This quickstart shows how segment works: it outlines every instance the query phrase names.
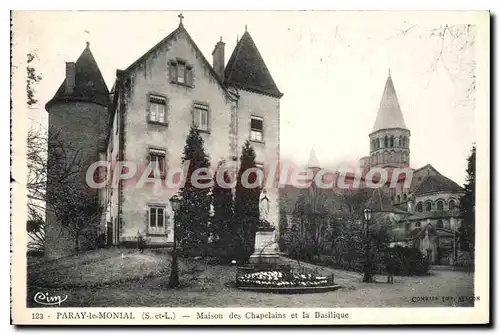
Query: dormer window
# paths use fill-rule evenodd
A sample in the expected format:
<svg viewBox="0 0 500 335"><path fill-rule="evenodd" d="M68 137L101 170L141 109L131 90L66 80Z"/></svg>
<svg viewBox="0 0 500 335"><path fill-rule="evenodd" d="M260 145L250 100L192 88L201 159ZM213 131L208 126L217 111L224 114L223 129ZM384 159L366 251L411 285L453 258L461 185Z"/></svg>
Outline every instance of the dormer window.
<svg viewBox="0 0 500 335"><path fill-rule="evenodd" d="M189 65L184 61L180 60L176 60L174 61L170 61L169 66L169 75L171 83L193 87L193 66Z"/></svg>
<svg viewBox="0 0 500 335"><path fill-rule="evenodd" d="M186 69L185 64L181 63L178 63L177 66L177 83L182 83L182 84L186 82L186 76L185 78L186 73Z"/></svg>

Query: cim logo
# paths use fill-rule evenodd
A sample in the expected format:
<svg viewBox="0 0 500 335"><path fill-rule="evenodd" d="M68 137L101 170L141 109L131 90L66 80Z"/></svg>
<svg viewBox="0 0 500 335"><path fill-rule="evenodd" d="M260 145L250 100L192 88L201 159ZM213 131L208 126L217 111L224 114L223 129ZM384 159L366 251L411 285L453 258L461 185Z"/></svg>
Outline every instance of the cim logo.
<svg viewBox="0 0 500 335"><path fill-rule="evenodd" d="M57 295L50 295L49 293L37 292L34 297L34 301L39 304L48 306L61 305L61 303L67 300L68 296L66 294L64 297Z"/></svg>

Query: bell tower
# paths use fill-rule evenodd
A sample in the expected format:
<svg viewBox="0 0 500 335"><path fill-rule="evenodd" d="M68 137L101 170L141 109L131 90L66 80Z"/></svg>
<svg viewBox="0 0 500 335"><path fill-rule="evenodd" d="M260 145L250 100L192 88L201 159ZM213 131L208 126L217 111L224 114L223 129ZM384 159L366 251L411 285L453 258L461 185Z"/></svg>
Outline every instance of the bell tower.
<svg viewBox="0 0 500 335"><path fill-rule="evenodd" d="M370 156L371 166L376 167L408 167L410 162L410 131L406 126L397 96L393 81L389 70L388 75L377 115L372 131L369 135L370 143Z"/></svg>

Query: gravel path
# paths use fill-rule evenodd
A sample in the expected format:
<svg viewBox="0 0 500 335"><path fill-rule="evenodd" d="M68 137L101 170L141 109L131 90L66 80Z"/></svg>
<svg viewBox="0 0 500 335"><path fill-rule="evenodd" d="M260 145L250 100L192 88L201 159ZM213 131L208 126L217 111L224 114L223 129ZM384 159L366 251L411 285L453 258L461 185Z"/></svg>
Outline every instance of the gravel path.
<svg viewBox="0 0 500 335"><path fill-rule="evenodd" d="M310 264L299 263L310 271L314 271L327 275L334 273L336 282L344 287L333 292L284 295L241 291L234 287L236 267L208 265L200 261L190 261L182 260L180 264L181 282L187 286L176 290L167 290L168 274L139 281L133 281L113 286L97 288L76 288L52 293L68 294L68 300L64 303L65 307L130 307L134 306L195 307L423 307L446 306L473 306L471 300L443 300L443 297L460 297L473 295L473 273L451 271L442 269L433 270L429 276L419 277L394 277L394 284L385 284L385 276L374 276L378 283L361 283L362 274L341 270L336 270ZM33 306L32 297L40 288L30 288L28 304ZM283 258L284 263L298 263L292 259Z"/></svg>

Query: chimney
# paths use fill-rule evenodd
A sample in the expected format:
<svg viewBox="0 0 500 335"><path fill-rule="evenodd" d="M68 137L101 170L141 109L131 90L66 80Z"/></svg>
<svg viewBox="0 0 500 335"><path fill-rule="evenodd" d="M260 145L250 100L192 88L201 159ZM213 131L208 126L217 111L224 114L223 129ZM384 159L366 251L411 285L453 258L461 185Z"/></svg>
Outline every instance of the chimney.
<svg viewBox="0 0 500 335"><path fill-rule="evenodd" d="M65 93L67 94L71 94L74 92L75 84L76 68L76 64L73 62L66 62L66 82Z"/></svg>
<svg viewBox="0 0 500 335"><path fill-rule="evenodd" d="M220 41L216 44L214 49L212 53L213 59L213 67L215 71L221 80L225 79L224 78L224 66L225 64L224 53L225 44L226 43L222 42L222 37L220 37Z"/></svg>

